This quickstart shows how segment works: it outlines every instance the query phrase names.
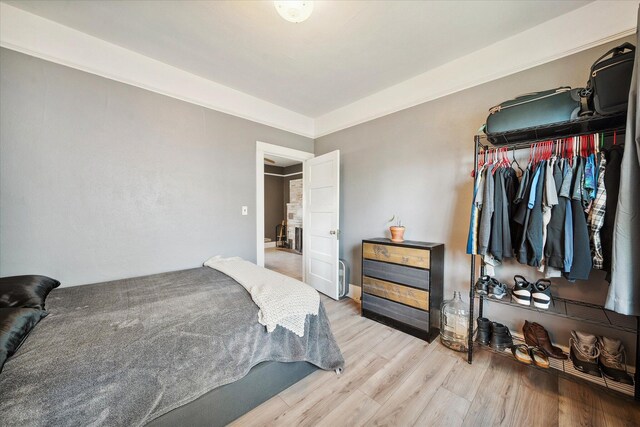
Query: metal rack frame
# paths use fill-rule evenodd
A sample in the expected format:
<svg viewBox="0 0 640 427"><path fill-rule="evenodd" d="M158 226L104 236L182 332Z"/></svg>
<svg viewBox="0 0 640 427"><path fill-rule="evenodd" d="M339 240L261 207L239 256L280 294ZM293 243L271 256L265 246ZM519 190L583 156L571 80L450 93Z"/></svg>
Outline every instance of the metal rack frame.
<svg viewBox="0 0 640 427"><path fill-rule="evenodd" d="M598 132L609 136L617 132L624 134L626 114L618 114L609 116L595 116L549 126L542 126L486 136L478 135L474 136L474 190L477 178L479 152L493 147L505 149L512 151L529 148L533 144L538 142L591 134ZM636 401L640 401L640 317L635 317L635 322L626 322L622 325L613 322L609 311L602 306L561 298L553 297L557 304L564 304L564 313L560 310L541 310L520 305L505 301L475 296L476 268L476 255L471 255L471 269L469 291L470 308L469 313L468 363L472 365L474 346L475 299L478 298L478 317L483 317L484 301L489 300L519 308L533 310L545 314L584 321L610 327L627 332L636 332L636 351L633 396ZM585 316L571 314L567 310L567 304L575 305L601 311L608 321L590 319ZM595 382L579 377L569 369L564 369L564 363L562 368L555 367L558 373L567 376L592 383ZM619 388L609 386L606 381L599 385L618 393L622 393ZM480 278L485 272L484 262L480 259ZM483 145L482 140L486 139L487 143ZM632 320L634 316L627 316Z"/></svg>

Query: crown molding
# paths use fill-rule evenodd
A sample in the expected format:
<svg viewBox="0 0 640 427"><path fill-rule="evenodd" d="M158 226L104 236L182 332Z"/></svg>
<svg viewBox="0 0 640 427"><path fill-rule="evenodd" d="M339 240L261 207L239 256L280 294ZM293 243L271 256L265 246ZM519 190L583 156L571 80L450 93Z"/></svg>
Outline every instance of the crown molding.
<svg viewBox="0 0 640 427"><path fill-rule="evenodd" d="M50 61L232 115L311 138L316 138L390 114L432 100L528 69L631 34L635 32L638 2L634 1L614 1L598 0L520 33L330 112L314 119L145 56L6 4L0 2L0 46ZM593 18L598 17L596 26Z"/></svg>
<svg viewBox="0 0 640 427"><path fill-rule="evenodd" d="M429 101L525 70L635 33L638 8L638 1L600 1L591 3L472 53L330 112L315 119L315 139L319 137L378 118Z"/></svg>
<svg viewBox="0 0 640 427"><path fill-rule="evenodd" d="M0 46L63 65L138 87L235 116L311 138L314 136L314 122L311 118L164 63L22 10L4 3L0 3Z"/></svg>

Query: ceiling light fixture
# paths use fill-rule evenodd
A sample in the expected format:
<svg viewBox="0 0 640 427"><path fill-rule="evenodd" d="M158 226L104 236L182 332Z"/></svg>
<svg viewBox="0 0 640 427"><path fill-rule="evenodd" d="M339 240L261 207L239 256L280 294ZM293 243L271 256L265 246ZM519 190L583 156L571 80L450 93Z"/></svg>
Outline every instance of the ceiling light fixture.
<svg viewBox="0 0 640 427"><path fill-rule="evenodd" d="M274 1L275 7L281 17L290 22L297 23L305 21L311 14L313 10L313 1Z"/></svg>

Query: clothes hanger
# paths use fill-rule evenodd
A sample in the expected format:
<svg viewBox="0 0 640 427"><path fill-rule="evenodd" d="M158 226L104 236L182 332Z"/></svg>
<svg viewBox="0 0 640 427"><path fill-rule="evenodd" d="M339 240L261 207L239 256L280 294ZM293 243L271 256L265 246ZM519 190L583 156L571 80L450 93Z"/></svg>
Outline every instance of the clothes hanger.
<svg viewBox="0 0 640 427"><path fill-rule="evenodd" d="M501 159L499 157L500 153L500 149L495 149L494 152L494 161L493 166L491 172L492 174L496 174L495 173L500 166Z"/></svg>
<svg viewBox="0 0 640 427"><path fill-rule="evenodd" d="M575 150L576 141L576 137L571 137L570 141L567 141L567 158L570 166L573 167L574 154Z"/></svg>
<svg viewBox="0 0 640 427"><path fill-rule="evenodd" d="M514 162L515 164L518 168L519 169L521 174L525 173L524 172L524 171L517 161L515 157L515 150L512 150L512 155L513 159L511 163L510 164L511 167L513 167Z"/></svg>
<svg viewBox="0 0 640 427"><path fill-rule="evenodd" d="M510 162L508 156L508 149L505 147L504 146L502 153L502 166L506 168L510 167Z"/></svg>
<svg viewBox="0 0 640 427"><path fill-rule="evenodd" d="M545 143L545 147L544 160L549 161L551 157L552 151L552 141L546 141Z"/></svg>

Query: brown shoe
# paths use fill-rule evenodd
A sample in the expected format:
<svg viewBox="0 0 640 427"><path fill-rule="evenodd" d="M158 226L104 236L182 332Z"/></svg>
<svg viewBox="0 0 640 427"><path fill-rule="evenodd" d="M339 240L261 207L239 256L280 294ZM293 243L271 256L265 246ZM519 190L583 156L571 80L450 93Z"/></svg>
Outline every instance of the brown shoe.
<svg viewBox="0 0 640 427"><path fill-rule="evenodd" d="M548 357L564 360L568 358L567 357L560 348L552 345L549 335L545 328L541 325L535 322L531 323L526 320L523 329L524 337L527 345L540 348Z"/></svg>

